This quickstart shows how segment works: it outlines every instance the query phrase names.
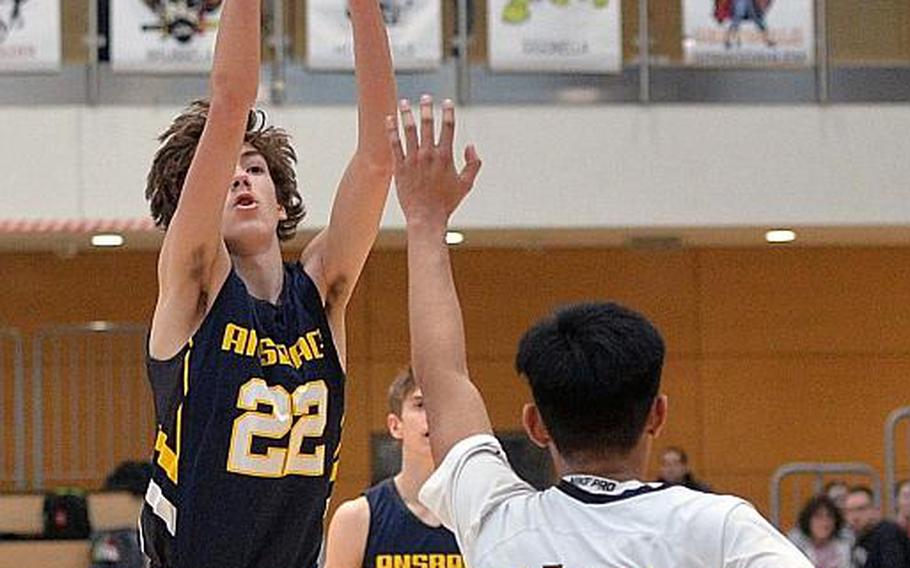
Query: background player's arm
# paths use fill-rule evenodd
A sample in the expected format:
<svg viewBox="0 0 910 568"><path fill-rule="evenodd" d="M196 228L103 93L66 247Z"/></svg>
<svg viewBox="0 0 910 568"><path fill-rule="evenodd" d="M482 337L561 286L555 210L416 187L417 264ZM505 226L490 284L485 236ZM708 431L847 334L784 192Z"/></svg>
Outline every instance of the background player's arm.
<svg viewBox="0 0 910 568"><path fill-rule="evenodd" d="M200 325L230 269L230 260L221 235L222 214L226 197L243 141L249 111L255 101L259 83L261 0L227 0L222 11L210 81L211 95L208 117L184 183L178 205L166 232L158 263L159 294L151 328L149 349L152 356L159 359L168 359L179 351Z"/></svg>
<svg viewBox="0 0 910 568"><path fill-rule="evenodd" d="M337 189L328 226L303 251L301 261L321 291L337 343L343 339L343 314L377 234L391 179L393 164L384 133L384 117L395 110L396 89L388 40L379 4L376 0L350 0L350 7L354 38L355 73L358 92L358 131L357 148L345 171Z"/></svg>
<svg viewBox="0 0 910 568"><path fill-rule="evenodd" d="M325 568L361 568L367 543L370 520L370 513L369 504L364 496L359 498L343 503L336 511L329 526L326 544L326 559Z"/></svg>
<svg viewBox="0 0 910 568"><path fill-rule="evenodd" d="M453 158L454 108L449 100L443 106L443 126L439 145L435 145L432 102L427 96L421 100L421 133L419 142L415 122L409 107L403 105L402 114L407 150L407 156L402 148L397 127L392 119L386 123L395 159L398 198L407 221L410 338L412 363L415 377L422 390L427 411L432 454L439 464L454 444L472 434L492 432L489 418L479 392L470 380L467 367L463 320L444 237L450 216L471 188L481 165L474 148L470 145L465 152L466 165L461 173L456 171Z"/></svg>

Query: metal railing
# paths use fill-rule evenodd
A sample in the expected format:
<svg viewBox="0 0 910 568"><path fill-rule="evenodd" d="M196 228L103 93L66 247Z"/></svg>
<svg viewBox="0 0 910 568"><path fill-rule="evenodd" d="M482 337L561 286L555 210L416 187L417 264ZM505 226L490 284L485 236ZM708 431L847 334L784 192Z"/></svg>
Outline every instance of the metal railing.
<svg viewBox="0 0 910 568"><path fill-rule="evenodd" d="M145 346L146 330L144 326L93 322L88 324L45 327L36 332L33 347L32 399L32 487L41 490L46 483L90 485L100 483L118 463L124 460L147 459L151 452L154 433L154 414L152 400L145 374Z"/></svg>
<svg viewBox="0 0 910 568"><path fill-rule="evenodd" d="M0 431L8 439L6 432L12 432L15 441L11 449L5 442L0 448L0 484L10 484L17 490L26 489L26 435L24 390L25 386L24 353L22 336L17 330L0 328Z"/></svg>
<svg viewBox="0 0 910 568"><path fill-rule="evenodd" d="M826 475L857 475L869 477L874 495L875 505L881 504L882 486L881 478L878 473L872 466L862 463L828 463L796 462L783 465L776 470L771 479L770 490L771 522L780 528L781 516L781 490L783 482L786 478L799 475L812 475L814 479L814 493L821 493L823 489L824 479Z"/></svg>
<svg viewBox="0 0 910 568"><path fill-rule="evenodd" d="M884 437L885 455L885 492L887 496L888 516L893 518L897 512L897 500L895 495L897 480L897 454L896 439L898 426L903 421L907 421L910 425L910 406L897 409L890 413L886 421ZM910 445L906 454L910 457Z"/></svg>

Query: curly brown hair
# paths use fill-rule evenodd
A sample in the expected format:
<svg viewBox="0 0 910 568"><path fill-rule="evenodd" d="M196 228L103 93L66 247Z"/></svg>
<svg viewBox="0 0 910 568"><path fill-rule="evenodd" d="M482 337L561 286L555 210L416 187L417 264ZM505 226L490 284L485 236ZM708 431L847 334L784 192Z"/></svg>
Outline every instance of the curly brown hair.
<svg viewBox="0 0 910 568"><path fill-rule="evenodd" d="M175 119L168 129L157 138L161 145L156 153L147 177L145 196L150 203L151 214L156 225L166 230L175 212L188 170L207 119L209 104L208 100L196 100ZM276 190L276 198L287 214L287 219L279 221L276 234L280 240L288 240L294 236L297 226L307 213L297 188L296 174L294 169L297 159L296 153L290 143L290 137L284 130L273 126L266 126L265 113L252 109L248 121L244 141L261 153L266 162Z"/></svg>

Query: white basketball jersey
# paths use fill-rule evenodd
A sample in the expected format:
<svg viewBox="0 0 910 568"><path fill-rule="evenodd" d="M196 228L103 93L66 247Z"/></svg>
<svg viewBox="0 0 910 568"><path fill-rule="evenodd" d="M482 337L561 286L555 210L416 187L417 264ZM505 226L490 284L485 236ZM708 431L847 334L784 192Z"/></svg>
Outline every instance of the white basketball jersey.
<svg viewBox="0 0 910 568"><path fill-rule="evenodd" d="M807 559L744 500L734 497L701 493L681 487L635 481L619 482L592 476L567 476L558 486L539 492L514 474L498 441L491 435L475 435L456 444L421 490L420 498L456 536L468 566L478 568L813 568Z"/></svg>

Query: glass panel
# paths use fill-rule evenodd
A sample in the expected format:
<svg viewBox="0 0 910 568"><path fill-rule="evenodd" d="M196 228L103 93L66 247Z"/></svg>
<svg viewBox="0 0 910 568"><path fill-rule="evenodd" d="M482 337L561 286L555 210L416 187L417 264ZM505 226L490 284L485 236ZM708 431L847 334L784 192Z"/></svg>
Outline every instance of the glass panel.
<svg viewBox="0 0 910 568"><path fill-rule="evenodd" d="M831 73L831 100L837 102L885 102L910 101L910 4L905 0L827 0L827 25L832 66Z"/></svg>
<svg viewBox="0 0 910 568"><path fill-rule="evenodd" d="M650 45L651 51L651 65L679 64L683 63L682 40L682 29L683 25L681 0L673 2L660 2L660 0L651 0L649 12L649 30L651 37Z"/></svg>
<svg viewBox="0 0 910 568"><path fill-rule="evenodd" d="M86 41L88 30L89 0L63 0L61 5L62 29L62 56L64 64L73 63L85 64L88 60L88 49Z"/></svg>
<svg viewBox="0 0 910 568"><path fill-rule="evenodd" d="M838 65L881 65L890 66L910 64L910 3L906 0L828 0L828 28L832 61Z"/></svg>

